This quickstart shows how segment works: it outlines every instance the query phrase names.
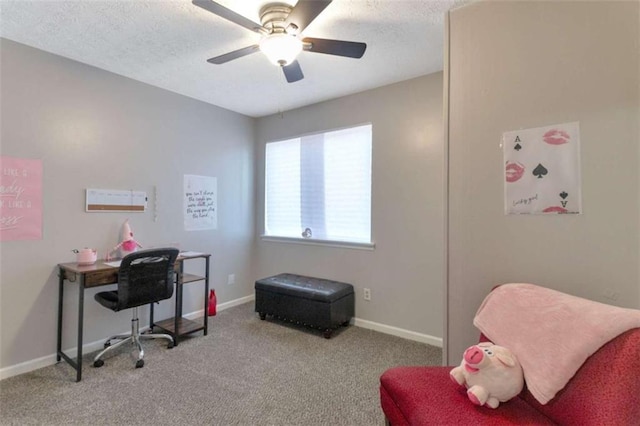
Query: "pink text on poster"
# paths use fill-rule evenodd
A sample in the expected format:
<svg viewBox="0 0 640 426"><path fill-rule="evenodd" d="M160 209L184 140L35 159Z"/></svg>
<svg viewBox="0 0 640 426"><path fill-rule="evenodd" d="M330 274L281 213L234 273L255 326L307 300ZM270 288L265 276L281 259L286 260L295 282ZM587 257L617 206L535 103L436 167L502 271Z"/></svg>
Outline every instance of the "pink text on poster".
<svg viewBox="0 0 640 426"><path fill-rule="evenodd" d="M0 156L0 241L25 240L37 240L42 238L42 161L34 159L25 159Z"/></svg>

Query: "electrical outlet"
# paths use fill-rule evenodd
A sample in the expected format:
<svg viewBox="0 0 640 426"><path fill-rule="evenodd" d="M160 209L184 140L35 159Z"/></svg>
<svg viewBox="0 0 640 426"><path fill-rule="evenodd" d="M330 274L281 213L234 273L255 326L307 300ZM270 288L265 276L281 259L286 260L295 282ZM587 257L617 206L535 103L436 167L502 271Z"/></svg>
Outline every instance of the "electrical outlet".
<svg viewBox="0 0 640 426"><path fill-rule="evenodd" d="M235 274L229 274L228 276L227 285L231 285L235 284Z"/></svg>
<svg viewBox="0 0 640 426"><path fill-rule="evenodd" d="M371 300L371 290L368 288L364 288L364 294L363 292L364 300L369 301Z"/></svg>

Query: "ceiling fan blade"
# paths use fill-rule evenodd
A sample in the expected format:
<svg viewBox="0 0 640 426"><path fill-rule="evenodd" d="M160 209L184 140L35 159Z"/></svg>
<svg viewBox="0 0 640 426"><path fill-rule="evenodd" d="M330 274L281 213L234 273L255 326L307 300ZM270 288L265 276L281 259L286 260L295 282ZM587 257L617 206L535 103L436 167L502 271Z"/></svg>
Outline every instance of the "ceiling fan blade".
<svg viewBox="0 0 640 426"><path fill-rule="evenodd" d="M282 67L285 76L288 83L296 82L304 78L301 68L298 61L294 60L293 62L288 65Z"/></svg>
<svg viewBox="0 0 640 426"><path fill-rule="evenodd" d="M332 1L333 0L299 0L285 21L286 25L294 24L298 30L298 34L302 32Z"/></svg>
<svg viewBox="0 0 640 426"><path fill-rule="evenodd" d="M222 64L230 61L259 51L259 45L253 45L247 47L230 52L213 58L208 59L207 62L214 64Z"/></svg>
<svg viewBox="0 0 640 426"><path fill-rule="evenodd" d="M264 34L269 32L259 24L211 0L192 0L192 3L197 6L215 14L229 21L237 24L252 31Z"/></svg>
<svg viewBox="0 0 640 426"><path fill-rule="evenodd" d="M305 44L304 49L311 52L321 53L354 58L362 58L367 46L365 43L326 39L314 38L305 38L302 40Z"/></svg>

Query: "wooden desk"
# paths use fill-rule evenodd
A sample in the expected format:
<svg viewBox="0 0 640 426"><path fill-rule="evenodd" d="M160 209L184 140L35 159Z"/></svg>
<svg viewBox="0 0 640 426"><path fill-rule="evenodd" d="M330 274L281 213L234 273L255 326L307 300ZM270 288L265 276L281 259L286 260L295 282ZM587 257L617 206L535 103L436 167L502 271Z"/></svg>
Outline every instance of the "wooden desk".
<svg viewBox="0 0 640 426"><path fill-rule="evenodd" d="M84 304L84 289L117 283L119 268L108 265L101 261L97 261L94 265L82 266L74 262L59 264L59 289L57 335L57 361L63 359L73 367L77 373L76 381L80 381L82 372L83 328ZM180 336L202 330L207 336L208 326L207 321L209 282L209 263L211 255L205 253L186 257L180 255L175 263L176 279L175 306L175 316L159 322L154 322L153 304L150 304L150 328L155 326L162 329L173 337L175 346L178 345ZM65 280L69 282L79 282L78 300L77 356L75 360L70 357L62 351L62 329L64 285ZM204 281L204 316L202 322L194 321L182 317L182 305L183 285L190 282ZM205 276L203 277L184 273L184 261L198 258L205 259Z"/></svg>

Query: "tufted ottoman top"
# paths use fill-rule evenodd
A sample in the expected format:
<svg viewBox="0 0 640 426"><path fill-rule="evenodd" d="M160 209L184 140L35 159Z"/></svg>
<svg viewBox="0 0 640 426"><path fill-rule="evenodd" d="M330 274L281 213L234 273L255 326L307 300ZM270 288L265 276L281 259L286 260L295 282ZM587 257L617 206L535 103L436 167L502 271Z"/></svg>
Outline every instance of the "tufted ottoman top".
<svg viewBox="0 0 640 426"><path fill-rule="evenodd" d="M255 283L255 290L266 291L330 303L354 292L353 285L346 283L324 279L287 273L283 273L278 275L258 280Z"/></svg>

